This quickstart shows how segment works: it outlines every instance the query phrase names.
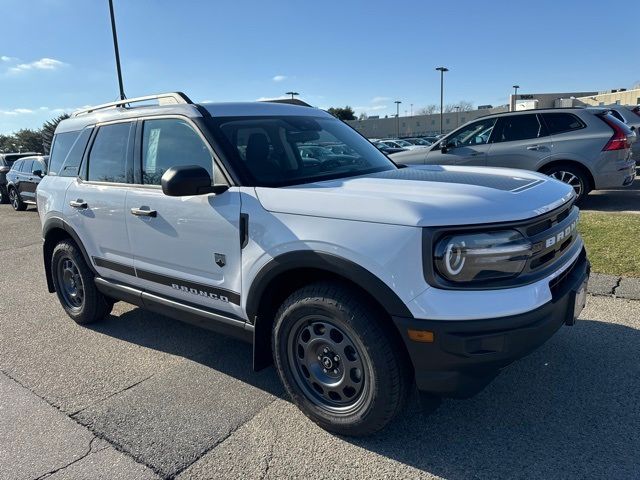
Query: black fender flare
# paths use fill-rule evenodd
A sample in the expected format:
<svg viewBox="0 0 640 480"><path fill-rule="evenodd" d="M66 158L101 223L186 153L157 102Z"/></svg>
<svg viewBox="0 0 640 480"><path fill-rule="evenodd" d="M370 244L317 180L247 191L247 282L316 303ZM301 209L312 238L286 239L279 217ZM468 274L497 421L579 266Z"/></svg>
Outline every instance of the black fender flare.
<svg viewBox="0 0 640 480"><path fill-rule="evenodd" d="M94 275L99 276L93 265L79 236L76 232L73 227L60 217L56 216L51 216L45 220L42 227L43 249L43 259L47 284L48 289L51 294L55 291L53 283L51 268L51 253L54 247L50 242L51 234L54 230L63 230L76 244L80 250L86 263L94 274Z"/></svg>
<svg viewBox="0 0 640 480"><path fill-rule="evenodd" d="M309 250L284 253L274 258L261 269L253 280L247 296L246 312L250 322L254 321L258 312L259 305L263 294L273 279L279 275L300 268L311 268L326 271L340 276L354 283L370 293L385 309L389 315L410 318L414 317L405 304L391 288L378 277L363 267L342 257L328 253Z"/></svg>

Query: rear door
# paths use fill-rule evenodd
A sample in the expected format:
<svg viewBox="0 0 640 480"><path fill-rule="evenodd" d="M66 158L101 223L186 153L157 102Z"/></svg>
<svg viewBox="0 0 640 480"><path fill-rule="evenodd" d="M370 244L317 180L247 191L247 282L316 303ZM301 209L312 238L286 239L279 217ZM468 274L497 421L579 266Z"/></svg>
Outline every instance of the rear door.
<svg viewBox="0 0 640 480"><path fill-rule="evenodd" d="M485 166L486 158L491 146L490 142L496 121L496 117L477 120L468 124L455 131L446 137L429 151L426 157L425 164ZM441 145L447 145L443 150Z"/></svg>
<svg viewBox="0 0 640 480"><path fill-rule="evenodd" d="M241 251L239 231L240 213L240 194L236 186L223 193L181 197L166 197L161 188L161 178L164 172L173 166L197 165L206 169L213 180L217 173L212 150L198 128L190 119L183 117L146 118L138 123L135 183L127 194L125 216L139 286L145 290L184 303L192 303L241 318L243 314L240 305L241 271Z"/></svg>
<svg viewBox="0 0 640 480"><path fill-rule="evenodd" d="M26 159L21 161L21 165L19 170L17 172L17 179L14 183L20 195L23 200L32 200L32 196L29 191L29 178L31 178L31 171L33 160L31 159Z"/></svg>
<svg viewBox="0 0 640 480"><path fill-rule="evenodd" d="M103 124L97 126L87 149L79 176L74 179L67 190L64 208L64 216L77 233L99 274L103 277L129 283L135 278L124 213L126 195L132 180L131 160L133 150L134 124L130 121Z"/></svg>
<svg viewBox="0 0 640 480"><path fill-rule="evenodd" d="M534 112L529 114L509 115L500 117L496 125L494 134L492 138L492 145L487 157L487 166L517 168L531 170L537 170L545 158L553 153L553 140L540 116Z"/></svg>

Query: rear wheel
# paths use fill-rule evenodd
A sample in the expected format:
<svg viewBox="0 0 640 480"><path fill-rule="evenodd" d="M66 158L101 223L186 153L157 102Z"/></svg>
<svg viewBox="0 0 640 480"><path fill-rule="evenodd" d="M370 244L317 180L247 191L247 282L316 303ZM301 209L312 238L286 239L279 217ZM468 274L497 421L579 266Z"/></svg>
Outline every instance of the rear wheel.
<svg viewBox="0 0 640 480"><path fill-rule="evenodd" d="M591 187L588 176L582 168L569 164L558 164L543 170L543 173L550 176L571 186L576 194L576 202L582 201L590 191Z"/></svg>
<svg viewBox="0 0 640 480"><path fill-rule="evenodd" d="M273 349L277 368L283 384L296 405L312 420L329 431L347 435L368 435L381 429L403 408L411 383L410 369L402 345L397 344L393 331L387 331L384 319L375 309L360 299L358 293L346 286L322 282L299 289L287 299L277 313L273 333Z"/></svg>
<svg viewBox="0 0 640 480"><path fill-rule="evenodd" d="M14 210L18 211L22 211L26 209L26 205L20 198L19 194L15 188L11 187L8 192L9 200Z"/></svg>
<svg viewBox="0 0 640 480"><path fill-rule="evenodd" d="M9 203L8 193L5 187L0 187L0 204L4 204Z"/></svg>
<svg viewBox="0 0 640 480"><path fill-rule="evenodd" d="M94 282L94 276L76 245L70 241L62 241L56 245L53 252L51 264L52 274L55 289L60 302L67 314L78 324L88 324L102 320L109 314L113 306L113 302L98 291Z"/></svg>

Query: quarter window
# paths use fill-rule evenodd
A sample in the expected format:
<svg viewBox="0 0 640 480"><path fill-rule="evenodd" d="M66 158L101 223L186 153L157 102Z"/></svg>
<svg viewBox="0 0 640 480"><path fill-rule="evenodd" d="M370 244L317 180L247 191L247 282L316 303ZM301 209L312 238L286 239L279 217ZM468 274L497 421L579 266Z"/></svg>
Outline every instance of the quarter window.
<svg viewBox="0 0 640 480"><path fill-rule="evenodd" d="M89 139L93 128L85 128L77 138L66 157L58 174L59 176L68 177L74 177L78 175L79 168Z"/></svg>
<svg viewBox="0 0 640 480"><path fill-rule="evenodd" d="M63 164L73 145L80 133L78 130L74 132L69 132L56 134L53 143L50 155L49 172L54 175L59 174L62 168Z"/></svg>
<svg viewBox="0 0 640 480"><path fill-rule="evenodd" d="M126 183L127 179L126 170L126 161L129 142L131 123L119 123L109 125L101 126L98 131L90 152L88 171L88 180L93 181L120 183Z"/></svg>
<svg viewBox="0 0 640 480"><path fill-rule="evenodd" d="M144 121L142 149L142 178L143 184L160 185L162 176L169 168L177 166L196 165L203 167L213 179L213 158L209 149L205 143L188 122L178 119L160 119Z"/></svg>

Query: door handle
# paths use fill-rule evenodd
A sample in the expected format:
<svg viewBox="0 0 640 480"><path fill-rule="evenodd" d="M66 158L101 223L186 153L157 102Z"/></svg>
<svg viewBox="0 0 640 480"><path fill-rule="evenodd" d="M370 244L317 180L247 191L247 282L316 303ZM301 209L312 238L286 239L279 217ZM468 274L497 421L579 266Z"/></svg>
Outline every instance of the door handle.
<svg viewBox="0 0 640 480"><path fill-rule="evenodd" d="M152 210L147 207L142 207L138 208L131 208L130 212L134 215L138 216L157 217L157 212L156 210Z"/></svg>
<svg viewBox="0 0 640 480"><path fill-rule="evenodd" d="M80 199L79 199L75 201L70 201L69 204L72 207L78 209L84 209L88 208L88 204L82 200Z"/></svg>
<svg viewBox="0 0 640 480"><path fill-rule="evenodd" d="M548 150L546 149L548 148L543 145L534 145L526 147L528 149L526 150L537 151L541 151Z"/></svg>
<svg viewBox="0 0 640 480"><path fill-rule="evenodd" d="M484 154L484 152L473 152L469 155L472 156L479 156Z"/></svg>

